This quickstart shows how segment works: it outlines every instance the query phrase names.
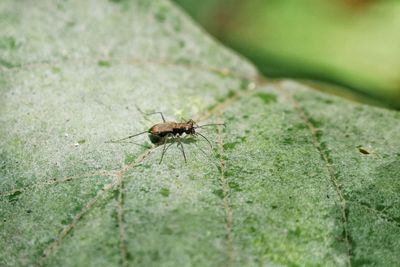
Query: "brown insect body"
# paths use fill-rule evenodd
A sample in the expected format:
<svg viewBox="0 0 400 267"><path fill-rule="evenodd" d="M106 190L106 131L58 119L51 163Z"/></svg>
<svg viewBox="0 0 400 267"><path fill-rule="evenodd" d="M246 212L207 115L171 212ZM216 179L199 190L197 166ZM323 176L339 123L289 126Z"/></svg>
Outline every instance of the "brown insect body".
<svg viewBox="0 0 400 267"><path fill-rule="evenodd" d="M151 127L148 131L150 140L153 144L158 144L166 137L172 136L171 137L181 136L184 134L195 134L195 129L194 124L196 123L192 120L189 120L189 121L181 123L173 122L165 122L157 124Z"/></svg>

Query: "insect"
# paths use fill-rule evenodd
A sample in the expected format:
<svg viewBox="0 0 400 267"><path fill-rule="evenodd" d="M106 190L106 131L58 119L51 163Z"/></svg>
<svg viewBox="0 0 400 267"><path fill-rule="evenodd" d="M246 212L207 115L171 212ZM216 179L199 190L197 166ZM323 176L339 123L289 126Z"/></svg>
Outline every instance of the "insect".
<svg viewBox="0 0 400 267"><path fill-rule="evenodd" d="M185 161L186 163L187 161L186 155L183 144L181 140L182 139L188 136L199 136L206 140L212 149L212 143L202 134L196 131L197 129L209 126L216 126L220 125L224 126L224 124L217 123L201 125L199 126L195 121L191 119L187 121L183 122L167 122L162 112L154 112L146 115L160 114L163 121L162 123L158 123L152 126L149 130L128 136L124 138L115 140L111 140L112 143L118 142L139 136L147 133L151 142L156 146L163 145L163 149L160 161L159 163L161 164L164 156L169 147L176 142L182 153ZM185 133L185 137L181 138Z"/></svg>

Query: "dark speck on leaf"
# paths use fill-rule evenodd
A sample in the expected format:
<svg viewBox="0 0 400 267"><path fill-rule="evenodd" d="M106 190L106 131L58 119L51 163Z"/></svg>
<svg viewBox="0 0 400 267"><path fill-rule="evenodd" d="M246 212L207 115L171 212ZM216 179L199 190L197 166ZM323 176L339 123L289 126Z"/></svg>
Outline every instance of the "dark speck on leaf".
<svg viewBox="0 0 400 267"><path fill-rule="evenodd" d="M170 194L170 190L167 188L163 188L160 190L160 194L164 197L168 197Z"/></svg>
<svg viewBox="0 0 400 267"><path fill-rule="evenodd" d="M217 189L219 190L214 190L213 193L214 194L218 196L219 198L223 199L224 198L224 194L222 189Z"/></svg>
<svg viewBox="0 0 400 267"><path fill-rule="evenodd" d="M298 237L301 235L301 231L299 227L295 227L297 228L293 230L289 230L288 232L288 236L289 238Z"/></svg>
<svg viewBox="0 0 400 267"><path fill-rule="evenodd" d="M370 154L370 152L364 148L360 147L358 148L360 153L368 155L366 154Z"/></svg>
<svg viewBox="0 0 400 267"><path fill-rule="evenodd" d="M277 99L276 95L268 93L261 92L254 95L258 97L266 104L273 103L277 101Z"/></svg>
<svg viewBox="0 0 400 267"><path fill-rule="evenodd" d="M20 191L15 191L14 193L8 196L9 203L10 202L16 202L18 200L18 196L23 193Z"/></svg>
<svg viewBox="0 0 400 267"><path fill-rule="evenodd" d="M167 10L164 8L163 8L159 10L155 15L156 20L162 23L163 22L166 20L166 14Z"/></svg>
<svg viewBox="0 0 400 267"><path fill-rule="evenodd" d="M312 118L309 119L311 124L316 128L320 128L322 124L322 122L314 119Z"/></svg>
<svg viewBox="0 0 400 267"><path fill-rule="evenodd" d="M133 154L127 154L125 157L124 163L127 165L131 164L135 159L135 155Z"/></svg>
<svg viewBox="0 0 400 267"><path fill-rule="evenodd" d="M15 49L19 47L20 46L17 41L16 41L14 37L10 36L6 36L4 37L0 37L0 49Z"/></svg>
<svg viewBox="0 0 400 267"><path fill-rule="evenodd" d="M108 61L104 60L100 60L99 62L98 60L98 66L105 67L110 67L111 65L112 64Z"/></svg>
<svg viewBox="0 0 400 267"><path fill-rule="evenodd" d="M293 144L293 139L290 137L286 137L285 139L284 137L283 143L286 144Z"/></svg>
<svg viewBox="0 0 400 267"><path fill-rule="evenodd" d="M376 205L376 210L380 211L384 211L387 207L385 205L381 205L380 204Z"/></svg>
<svg viewBox="0 0 400 267"><path fill-rule="evenodd" d="M230 189L231 189L235 191L242 191L238 183L232 181L228 183Z"/></svg>
<svg viewBox="0 0 400 267"><path fill-rule="evenodd" d="M231 98L235 96L236 94L236 92L231 90L230 90L227 95L227 98Z"/></svg>

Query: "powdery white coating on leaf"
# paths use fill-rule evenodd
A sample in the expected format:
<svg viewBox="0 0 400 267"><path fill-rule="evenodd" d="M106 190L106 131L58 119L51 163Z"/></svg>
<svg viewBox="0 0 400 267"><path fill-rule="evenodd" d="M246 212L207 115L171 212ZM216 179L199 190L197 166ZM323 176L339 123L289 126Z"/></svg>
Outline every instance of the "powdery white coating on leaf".
<svg viewBox="0 0 400 267"><path fill-rule="evenodd" d="M214 42L168 1L137 1L44 1L19 5L14 1L1 1L0 6L0 22L5 34L0 37L0 219L0 265L11 266L263 266L395 266L399 260L399 179L400 113L359 105L314 92L294 82L258 86L254 89L256 72L252 66ZM203 139L186 139L184 146L188 161L186 165L178 147L173 143L159 165L162 148L147 148L130 143L118 144L105 142L146 130L162 119L157 115L144 117L135 106L147 112L163 111L168 120L203 119L199 124L225 121L226 127L198 129L214 144L212 150ZM148 138L144 135L131 141L148 146ZM360 147L369 152L361 154Z"/></svg>
<svg viewBox="0 0 400 267"><path fill-rule="evenodd" d="M329 159L336 168L336 177L341 186L344 196L347 201L347 209L350 240L354 254L354 263L390 266L395 266L399 260L398 252L391 255L390 251L400 251L400 200L399 196L400 188L400 134L399 113L360 105L349 105L345 102L320 94L311 97L308 92L296 94L297 101L301 103L305 110L312 120L312 124L317 128L319 141L323 146ZM365 154L360 151L360 147L368 148L369 154ZM287 87L299 87L294 85Z"/></svg>
<svg viewBox="0 0 400 267"><path fill-rule="evenodd" d="M181 67L171 66L117 64L110 68L106 68L96 65L92 66L71 64L66 64L64 69L50 70L43 73L43 69L7 73L3 74L10 87L8 92L4 93L3 117L6 139L2 139L7 154L22 153L21 160L15 155L10 161L19 163L15 164L8 163L4 169L12 171L16 167L26 174L18 179L18 184L28 176L31 181L33 177L58 176L62 173L68 174L71 167L76 172L78 168L91 170L117 168L123 161L125 154L140 151L140 147L133 145L124 146L104 143L112 139L116 139L146 130L162 119L155 115L147 118L151 121L146 121L136 108L136 105L147 112L162 110L169 120L179 120L183 117L190 118L213 103L213 99L224 97L231 88L238 88L241 84L240 80L224 77L220 78L214 74L202 70L192 71ZM1 184L4 189L8 189L16 180L2 180ZM143 136L135 141L142 143L147 142L147 137ZM75 145L81 139L87 140L81 145ZM31 157L36 160L28 161L22 159ZM202 88L202 94L198 94L198 88ZM78 162L71 165L70 160ZM178 87L186 90L177 91ZM20 152L10 152L16 150Z"/></svg>
<svg viewBox="0 0 400 267"><path fill-rule="evenodd" d="M254 76L254 68L238 56L224 48L202 32L197 26L168 1L109 1L103 0L99 2L94 0L84 2L76 1L47 1L18 3L14 1L1 1L0 6L0 25L2 29L1 38L5 40L11 39L15 45L10 49L0 49L0 56L5 67L12 66L59 61L95 61L104 58L108 58L126 61L146 61L192 64L238 71L243 75Z"/></svg>

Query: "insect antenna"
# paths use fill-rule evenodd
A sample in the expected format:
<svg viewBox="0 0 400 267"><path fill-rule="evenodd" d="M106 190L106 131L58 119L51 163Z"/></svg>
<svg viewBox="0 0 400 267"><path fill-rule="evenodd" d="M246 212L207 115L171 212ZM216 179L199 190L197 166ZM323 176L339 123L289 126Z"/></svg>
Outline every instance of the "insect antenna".
<svg viewBox="0 0 400 267"><path fill-rule="evenodd" d="M197 148L198 149L202 152L205 157L206 160L209 160L211 156L212 158L213 156L214 155L206 153L199 145ZM216 167L218 169L221 167L214 162L215 161L210 161L210 163Z"/></svg>
<svg viewBox="0 0 400 267"><path fill-rule="evenodd" d="M207 154L202 148L198 146L197 149L198 149L206 156L207 160L211 155Z"/></svg>
<svg viewBox="0 0 400 267"><path fill-rule="evenodd" d="M131 135L127 137L115 140L106 141L106 143L117 143L121 141L129 139L143 134L148 133L148 131L143 131L145 132L136 133L138 134Z"/></svg>
<svg viewBox="0 0 400 267"><path fill-rule="evenodd" d="M193 127L196 128L201 128L209 126L225 126L225 123L215 123L211 124L207 124Z"/></svg>
<svg viewBox="0 0 400 267"><path fill-rule="evenodd" d="M205 136L200 133L196 132L196 134L200 136L206 140L210 146L212 149L213 147L211 143Z"/></svg>

